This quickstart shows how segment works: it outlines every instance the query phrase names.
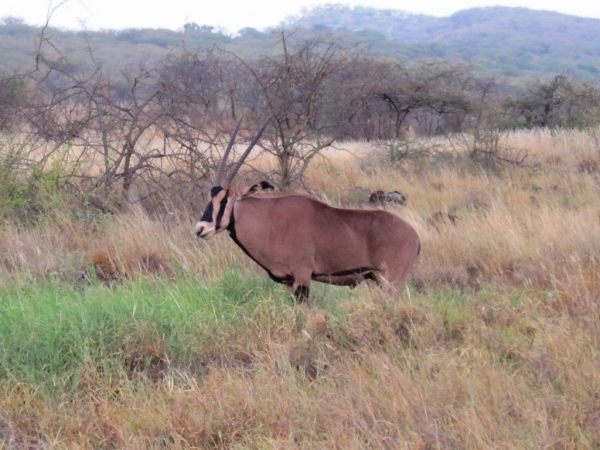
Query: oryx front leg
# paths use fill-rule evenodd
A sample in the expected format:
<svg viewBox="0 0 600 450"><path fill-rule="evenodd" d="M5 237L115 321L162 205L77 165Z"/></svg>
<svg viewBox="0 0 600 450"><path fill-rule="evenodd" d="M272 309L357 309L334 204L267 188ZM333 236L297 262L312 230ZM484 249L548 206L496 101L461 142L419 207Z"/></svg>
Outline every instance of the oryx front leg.
<svg viewBox="0 0 600 450"><path fill-rule="evenodd" d="M311 280L311 271L304 271L293 272L293 283L290 287L290 291L294 296L297 303L301 303L308 302L309 298L309 288Z"/></svg>

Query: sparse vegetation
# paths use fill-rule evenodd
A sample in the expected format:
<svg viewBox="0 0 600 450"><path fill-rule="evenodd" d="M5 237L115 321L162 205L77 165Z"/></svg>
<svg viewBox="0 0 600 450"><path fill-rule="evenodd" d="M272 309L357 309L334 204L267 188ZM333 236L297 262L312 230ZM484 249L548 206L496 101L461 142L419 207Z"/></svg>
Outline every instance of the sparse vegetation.
<svg viewBox="0 0 600 450"><path fill-rule="evenodd" d="M564 75L512 89L464 64L445 61L392 61L351 45L373 32L313 34L305 29L271 36L246 28L237 39L193 22L185 27L185 35L196 42L218 42L221 48L166 50L179 35L158 30L87 33L88 47L74 45L75 34L44 29L36 42L36 70L5 72L0 82L0 449L300 448L307 449L600 448L600 336L598 329L600 290L600 170L599 87ZM237 183L258 182L266 173L282 188L308 191L329 204L352 208L385 207L407 220L419 233L423 249L405 292L392 292L364 284L352 290L314 283L309 305L299 306L225 235L204 243L192 235L216 164L239 117L244 116L237 142L248 140L268 116L269 125L250 164L239 171ZM445 34L475 27L473 20L505 9L458 14L437 24ZM3 20L0 41L9 33L33 40L33 30L17 20ZM160 46L161 54L149 52L144 60L114 57L134 42L137 53ZM242 49L241 37L264 51L261 58ZM102 61L126 59L133 64L115 69ZM445 56L445 46L416 44ZM109 56L96 40L106 41L116 51ZM551 49L530 43L542 59ZM399 19L386 11L377 20ZM520 65L528 57L511 53ZM429 21L422 16L412 30Z"/></svg>
<svg viewBox="0 0 600 450"><path fill-rule="evenodd" d="M2 304L0 374L1 443L7 448L299 448L542 448L592 448L598 445L598 362L597 303L600 296L600 207L597 171L588 168L598 165L597 130L552 132L539 129L508 134L509 146L529 152L526 166L505 165L489 172L445 140L422 142L438 151L416 159L405 159L390 166L381 163L378 150L364 143L347 143L345 153L327 150L329 162L312 165L306 181L334 203L355 186L371 190L394 187L407 196L407 205L391 207L416 227L424 243L421 257L406 293L392 295L366 285L350 290L316 284L310 308L295 307L286 291L272 282L225 236L205 244L192 238L193 217L184 212L152 218L139 209L124 214L82 217L54 208L54 220L27 227L6 222L0 232L0 296ZM108 280L97 267L101 260L117 274Z"/></svg>

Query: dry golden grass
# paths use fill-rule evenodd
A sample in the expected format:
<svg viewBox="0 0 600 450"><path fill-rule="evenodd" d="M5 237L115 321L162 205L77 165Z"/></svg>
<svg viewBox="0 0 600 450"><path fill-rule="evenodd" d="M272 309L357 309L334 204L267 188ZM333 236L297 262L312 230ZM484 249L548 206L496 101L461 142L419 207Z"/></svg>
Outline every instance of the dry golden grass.
<svg viewBox="0 0 600 450"><path fill-rule="evenodd" d="M400 167L360 164L347 154L337 157L331 167L323 165L310 172L311 185L317 184L331 200L344 204L346 195L355 201L357 196L366 202L366 193L375 190L398 190L408 197L408 206L391 208L417 228L423 244L421 260L415 271L415 283L426 288L448 285L460 288L480 288L490 282L497 288L520 286L548 287L565 281L572 273L596 272L600 250L600 227L599 174L592 170L581 170L581 161L586 161L586 169L600 161L596 133L568 132L531 131L517 133L509 137L511 147L527 151L529 156L524 167L505 167L499 175L461 160L440 166L430 159L431 169L423 168L423 162L407 163Z"/></svg>
<svg viewBox="0 0 600 450"><path fill-rule="evenodd" d="M600 385L597 355L598 343L591 332L598 326L563 314L544 315L538 301L526 300L516 309L505 299L491 296L483 305L472 303L445 315L424 304L406 305L368 290L362 302L351 303L346 321L332 320L316 309L306 311L289 309L284 315L267 319L268 309L256 311L242 336L223 336L215 339L223 358L202 376L175 371L158 384L145 379L107 379L92 366L79 382L78 390L55 409L24 385L0 391L2 411L10 411L12 428L20 430L22 440L37 438L52 448L343 448L347 449L506 448L595 448L600 438L600 407L596 396Z"/></svg>
<svg viewBox="0 0 600 450"><path fill-rule="evenodd" d="M343 305L344 315L332 316L318 306L303 308L290 306L279 310L266 299L241 330L217 335L202 350L204 373L174 367L158 382L145 378L108 378L92 365L73 392L57 405L25 384L0 383L0 416L11 420L0 424L0 446L22 448L26 442L42 442L44 448L240 448L447 449L598 448L600 444L600 313L600 154L597 129L588 132L518 132L508 137L511 148L528 151L526 166L486 170L462 159L417 161L385 166L366 144L349 144L350 153L327 151L328 162L318 160L308 173L309 186L333 204L365 206L369 190L397 190L408 196L408 205L389 208L415 226L423 242L422 253L411 280L412 288L404 297L361 287L358 296ZM123 278L164 273L171 277L186 273L216 281L231 264L264 275L225 235L202 243L193 237L193 219L183 213L152 221L140 210L125 215L86 226L67 218L30 231L7 225L0 232L0 282L22 284L56 273L63 277L101 259ZM143 264L150 256L156 264Z"/></svg>

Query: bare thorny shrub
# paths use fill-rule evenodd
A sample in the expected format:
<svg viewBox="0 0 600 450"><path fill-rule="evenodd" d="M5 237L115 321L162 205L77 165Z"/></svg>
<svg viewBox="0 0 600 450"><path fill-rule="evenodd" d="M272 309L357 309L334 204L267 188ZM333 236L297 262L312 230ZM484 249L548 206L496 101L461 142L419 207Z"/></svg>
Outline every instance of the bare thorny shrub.
<svg viewBox="0 0 600 450"><path fill-rule="evenodd" d="M61 187L78 194L82 207L92 207L102 213L113 213L140 204L150 211L194 208L197 192L204 192L220 151L224 147L234 125L216 98L226 88L221 71L210 52L205 52L201 59L183 56L173 61L168 59L159 64L141 63L123 70L119 76L104 72L100 65L96 65L92 50L88 49L89 64L81 70L55 46L42 30L39 40L36 68L30 72L13 78L28 86L20 101L11 104L12 122L7 124L7 130L14 130L12 142L2 142L3 167L6 174L14 165L19 167L21 179L31 178L34 173L56 171Z"/></svg>
<svg viewBox="0 0 600 450"><path fill-rule="evenodd" d="M527 158L527 152L522 150L516 151L510 146L508 137L510 132L507 118L499 98L496 94L498 86L493 79L486 82L480 83L480 87L471 103L471 113L468 119L468 127L460 133L450 137L450 142L456 152L467 156L470 160L478 162L490 168L497 164L509 164L520 165L524 163Z"/></svg>
<svg viewBox="0 0 600 450"><path fill-rule="evenodd" d="M275 169L262 175L272 180L281 190L288 190L303 183L305 174L311 162L343 135L345 126L349 125L370 100L376 85L371 78L365 75L369 65L357 54L353 54L331 40L318 38L307 40L294 39L293 34L282 32L281 37L282 52L276 57L265 56L254 62L245 61L233 55L243 72L244 76L249 78L241 94L242 100L253 109L264 110L271 119L272 134L262 140L262 148L276 159L277 165Z"/></svg>
<svg viewBox="0 0 600 450"><path fill-rule="evenodd" d="M232 52L219 49L191 51L179 49L160 62L141 62L122 70L120 74L105 72L95 59L92 50L87 48L86 63L80 65L65 56L41 30L35 70L8 80L0 89L1 99L23 90L23 101L6 101L15 118L14 129L21 130L19 147L36 150L35 162L39 171L47 170L47 164L56 164L63 171L60 178L69 189L79 194L79 201L102 212L115 212L139 203L153 212L195 207L195 194L206 190L221 149L238 119L244 115L243 140L270 116L270 126L259 144L276 162L269 171L256 168L256 176L266 177L284 191L300 186L307 188L305 176L310 165L345 138L391 139L389 151L391 160L428 156L432 149L422 147L412 136L458 133L470 158L488 165L489 161L523 163L524 154L511 154L504 144L505 128L498 119L499 99L495 82L476 78L471 67L435 61L405 65L374 59L346 48L323 36L310 39L295 38L294 33L282 33L275 56L264 56L256 60L246 60Z"/></svg>

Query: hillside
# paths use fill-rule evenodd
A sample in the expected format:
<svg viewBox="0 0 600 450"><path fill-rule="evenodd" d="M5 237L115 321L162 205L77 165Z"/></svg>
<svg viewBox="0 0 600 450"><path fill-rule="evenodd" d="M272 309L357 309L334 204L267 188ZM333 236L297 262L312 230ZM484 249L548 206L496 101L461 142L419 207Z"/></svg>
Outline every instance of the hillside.
<svg viewBox="0 0 600 450"><path fill-rule="evenodd" d="M380 10L362 7L326 6L307 11L300 17L286 23L289 28L329 27L333 30L344 30L351 33L375 33L380 35L379 49L397 57L434 57L471 62L489 71L512 77L535 76L564 72L587 78L600 79L600 20L583 18L545 11L538 11L522 8L494 7L463 10L448 17L439 18L421 15L413 15L394 10Z"/></svg>
<svg viewBox="0 0 600 450"><path fill-rule="evenodd" d="M355 48L361 49L372 56L399 59L437 58L472 63L483 71L513 79L546 78L561 73L596 81L600 81L600 20L582 18L551 12L508 7L477 8L461 11L449 17L438 18L430 16L409 14L398 10L379 10L372 8L329 5L305 11L301 16L287 20L275 29L261 31L251 28L244 29L233 37L207 25L187 24L178 31L162 29L142 29L87 31L46 30L58 47L73 57L82 59L90 47L96 60L118 70L128 63L136 63L141 59L161 58L177 47L196 48L218 45L245 57L250 57L277 49L278 30L295 31L296 36L312 37L326 35ZM22 69L33 63L35 37L40 30L25 24L7 20L0 26L0 63L4 73Z"/></svg>

